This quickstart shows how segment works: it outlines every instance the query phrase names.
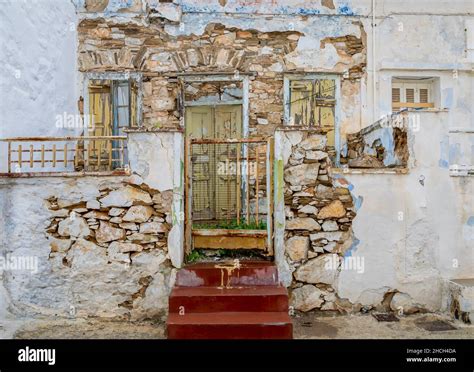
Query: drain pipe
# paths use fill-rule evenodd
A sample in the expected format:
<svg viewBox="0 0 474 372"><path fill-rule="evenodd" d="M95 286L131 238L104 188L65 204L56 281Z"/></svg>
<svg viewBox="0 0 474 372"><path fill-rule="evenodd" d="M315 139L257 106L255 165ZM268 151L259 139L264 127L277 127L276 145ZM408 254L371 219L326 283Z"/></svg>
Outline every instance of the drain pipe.
<svg viewBox="0 0 474 372"><path fill-rule="evenodd" d="M375 1L377 0L372 0L372 90L373 88L372 97L372 122L373 124L376 120L376 65L376 44L375 40L376 34L375 28L376 26L375 21L376 23L375 10Z"/></svg>

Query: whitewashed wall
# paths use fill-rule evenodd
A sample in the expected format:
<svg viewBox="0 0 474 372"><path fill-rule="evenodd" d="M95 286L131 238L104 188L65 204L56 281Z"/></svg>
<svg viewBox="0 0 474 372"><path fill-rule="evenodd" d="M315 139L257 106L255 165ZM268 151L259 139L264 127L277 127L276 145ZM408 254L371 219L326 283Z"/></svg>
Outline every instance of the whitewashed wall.
<svg viewBox="0 0 474 372"><path fill-rule="evenodd" d="M7 0L0 3L0 64L2 68L0 75L0 138L38 135L49 136L76 135L80 130L73 128L59 129L56 124L58 116L77 115L78 85L78 77L76 65L77 33L77 17L73 3L63 0L44 0L38 1L16 0ZM6 145L0 142L0 158L6 156ZM0 172L7 171L3 160L0 164Z"/></svg>
<svg viewBox="0 0 474 372"><path fill-rule="evenodd" d="M341 273L338 293L356 303L371 304L380 302L385 292L395 289L410 295L415 303L425 304L429 309L440 309L445 279L474 277L474 177L453 177L449 175L449 165L474 165L474 137L469 131L474 131L474 77L472 71L473 63L467 59L465 26L469 17L462 13L472 12L473 2L430 2L429 9L411 3L404 8L402 2L386 2L378 8L380 17L376 33L376 119L391 112L391 80L393 76L427 76L436 78L440 111L435 113L422 112L418 113L420 131L410 131L409 139L410 155L408 175L363 175L349 174L345 177L354 185L353 195L359 198L361 205L353 225L355 235L359 241L351 255L365 258L366 271L362 275L347 270ZM370 117L372 99L369 91L366 117ZM372 34L366 20L370 49ZM404 15L403 10L407 13L428 13L432 14ZM464 133L449 133L461 127ZM369 51L369 71L372 64Z"/></svg>

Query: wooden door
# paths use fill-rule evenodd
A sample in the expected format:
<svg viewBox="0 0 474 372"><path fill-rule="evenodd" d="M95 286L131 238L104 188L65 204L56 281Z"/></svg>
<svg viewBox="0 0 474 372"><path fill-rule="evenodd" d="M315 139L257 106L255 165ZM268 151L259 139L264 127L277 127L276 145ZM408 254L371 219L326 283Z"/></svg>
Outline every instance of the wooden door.
<svg viewBox="0 0 474 372"><path fill-rule="evenodd" d="M215 187L216 201L216 218L230 222L235 218L237 203L237 194L237 151L240 151L240 145L236 144L220 144L215 146L215 155L218 171L216 175L216 183ZM242 137L241 106L220 106L215 109L215 137L222 139L237 139Z"/></svg>
<svg viewBox="0 0 474 372"><path fill-rule="evenodd" d="M235 212L237 192L236 193L237 181L236 175L229 171L229 165L235 161L239 146L235 144L193 144L191 150L192 156L191 160L192 174L192 216L193 222L202 221L229 220ZM215 106L217 107L208 106L188 107L186 111L186 138L202 139L207 138L242 138L241 105L235 105Z"/></svg>
<svg viewBox="0 0 474 372"><path fill-rule="evenodd" d="M188 149L192 153L191 164L192 193L198 197L192 197L192 213L193 221L207 220L215 218L215 201L213 197L215 188L215 182L212 176L214 173L214 165L211 160L213 157L213 147L205 144L193 144L192 149ZM208 106L202 107L191 107L186 110L186 136L188 139L193 138L214 138L214 121L212 108Z"/></svg>

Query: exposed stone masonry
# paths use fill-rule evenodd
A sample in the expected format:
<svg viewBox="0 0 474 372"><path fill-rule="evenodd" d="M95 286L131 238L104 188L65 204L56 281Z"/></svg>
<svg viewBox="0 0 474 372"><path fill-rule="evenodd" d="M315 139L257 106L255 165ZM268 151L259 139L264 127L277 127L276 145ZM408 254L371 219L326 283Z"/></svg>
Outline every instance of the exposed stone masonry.
<svg viewBox="0 0 474 372"><path fill-rule="evenodd" d="M384 162L389 154L392 153L391 167L398 166L404 167L407 165L409 154L408 148L407 131L404 127L382 127L379 121L376 123L358 132L347 135L347 156L341 156L341 163L353 168L381 168L386 166Z"/></svg>
<svg viewBox="0 0 474 372"><path fill-rule="evenodd" d="M111 20L98 19L94 20L88 19L81 22L78 28L79 40L79 70L85 72L114 71L138 71L143 73L143 119L141 124L148 128L165 127L174 127L179 126L182 109L179 104L180 89L176 74L183 71L189 74L197 72L238 72L249 74L249 117L250 133L261 136L272 135L276 127L283 124L283 72L311 72L311 69L298 67L293 60L299 40L303 35L297 31L274 32L263 32L251 29L242 30L234 27L227 27L221 24L208 24L203 34L195 35L172 36L165 31L165 23L162 19L150 18L146 26L133 23L125 24L115 23ZM365 69L366 60L364 40L353 35L342 37L326 38L321 43L321 48L325 48L326 44L333 44L341 61L335 67L335 72L349 71L348 80L360 79Z"/></svg>
<svg viewBox="0 0 474 372"><path fill-rule="evenodd" d="M171 221L172 190L159 192L150 188L137 176L132 176L120 187L111 188L103 186L98 197L73 203L53 196L46 201L52 216L46 231L49 236L50 246L49 260L54 270L59 270L71 280L80 280L90 285L93 292L90 297L102 310L85 305L90 301L86 298L87 290L82 293L76 293L78 303L71 304L85 315L89 316L124 317L128 319L156 318L166 313L166 304L162 303L166 296L168 285L165 281L169 276L171 269L167 255L167 237ZM102 295L109 298L99 300Z"/></svg>
<svg viewBox="0 0 474 372"><path fill-rule="evenodd" d="M352 221L356 214L348 182L342 178L335 179L330 172L331 163L326 147L326 137L322 134L305 131L285 133L288 143L288 161L284 170L285 187L284 192L286 221L285 246L288 262L293 272L292 297L292 304L295 310L308 311L313 309L336 310L338 299L335 289L342 256L352 246Z"/></svg>

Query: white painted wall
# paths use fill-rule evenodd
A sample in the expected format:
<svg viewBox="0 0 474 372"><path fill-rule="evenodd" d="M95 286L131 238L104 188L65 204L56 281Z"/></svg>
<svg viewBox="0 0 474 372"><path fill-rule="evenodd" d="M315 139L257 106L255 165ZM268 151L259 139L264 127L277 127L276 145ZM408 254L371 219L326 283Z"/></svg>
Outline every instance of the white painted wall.
<svg viewBox="0 0 474 372"><path fill-rule="evenodd" d="M354 235L360 242L352 252L352 256L364 257L365 272L341 271L339 286L339 295L348 298L353 302L373 301L373 294L380 296L389 289L395 289L409 294L418 303L426 305L436 311L441 305L442 278L472 278L474 263L474 236L472 228L467 225L468 219L474 212L473 206L474 180L470 177L450 177L448 169L438 166L441 153L439 140L448 135L446 123L449 112L421 114L421 127L419 132L409 134L415 165L411 167L408 175L392 175L386 174L360 175L350 174L345 177L354 185L352 192L354 196L363 199L353 223ZM423 178L424 186L419 182Z"/></svg>
<svg viewBox="0 0 474 372"><path fill-rule="evenodd" d="M130 164L132 171L142 177L144 181L148 186L161 192L169 190L173 190L173 200L171 214L171 220L166 222L171 223L172 227L168 236L168 252L173 266L178 268L182 266L184 259L184 148L183 133L178 131L144 132L137 131L128 133L129 139L128 144Z"/></svg>
<svg viewBox="0 0 474 372"><path fill-rule="evenodd" d="M37 136L52 136L73 135L80 132L76 129L62 129L56 127L57 115L70 114L77 114L77 105L78 95L76 58L77 40L77 17L74 6L70 1L60 0L43 0L39 1L17 0L1 1L0 8L0 64L2 68L0 72L0 137ZM6 144L0 144L0 156L6 156ZM0 162L0 173L5 171L5 162Z"/></svg>
<svg viewBox="0 0 474 372"><path fill-rule="evenodd" d="M364 199L353 224L354 234L360 241L352 255L364 257L366 271L362 274L351 271L340 272L339 295L364 304L378 303L385 292L390 289L408 293L416 303L423 304L436 311L442 306L441 295L444 284L443 279L474 277L474 227L470 219L474 214L474 177L451 177L447 168L453 164L474 166L474 136L469 133L449 133L457 127L471 132L474 128L474 85L473 66L466 58L466 35L464 27L474 4L470 2L431 2L429 7L423 8L417 3L404 4L398 0L377 5L377 17L376 46L376 119L391 112L391 80L393 76L431 76L437 79L436 89L439 96L439 108L447 110L435 113L419 112L420 128L418 132L411 131L409 138L410 156L410 167L408 175L362 175L350 174L346 177L354 186L353 195ZM370 22L366 20L366 30L371 44ZM369 80L374 76L370 73L373 61L369 60ZM370 98L372 95L371 84L367 84ZM424 186L419 182L424 177Z"/></svg>

